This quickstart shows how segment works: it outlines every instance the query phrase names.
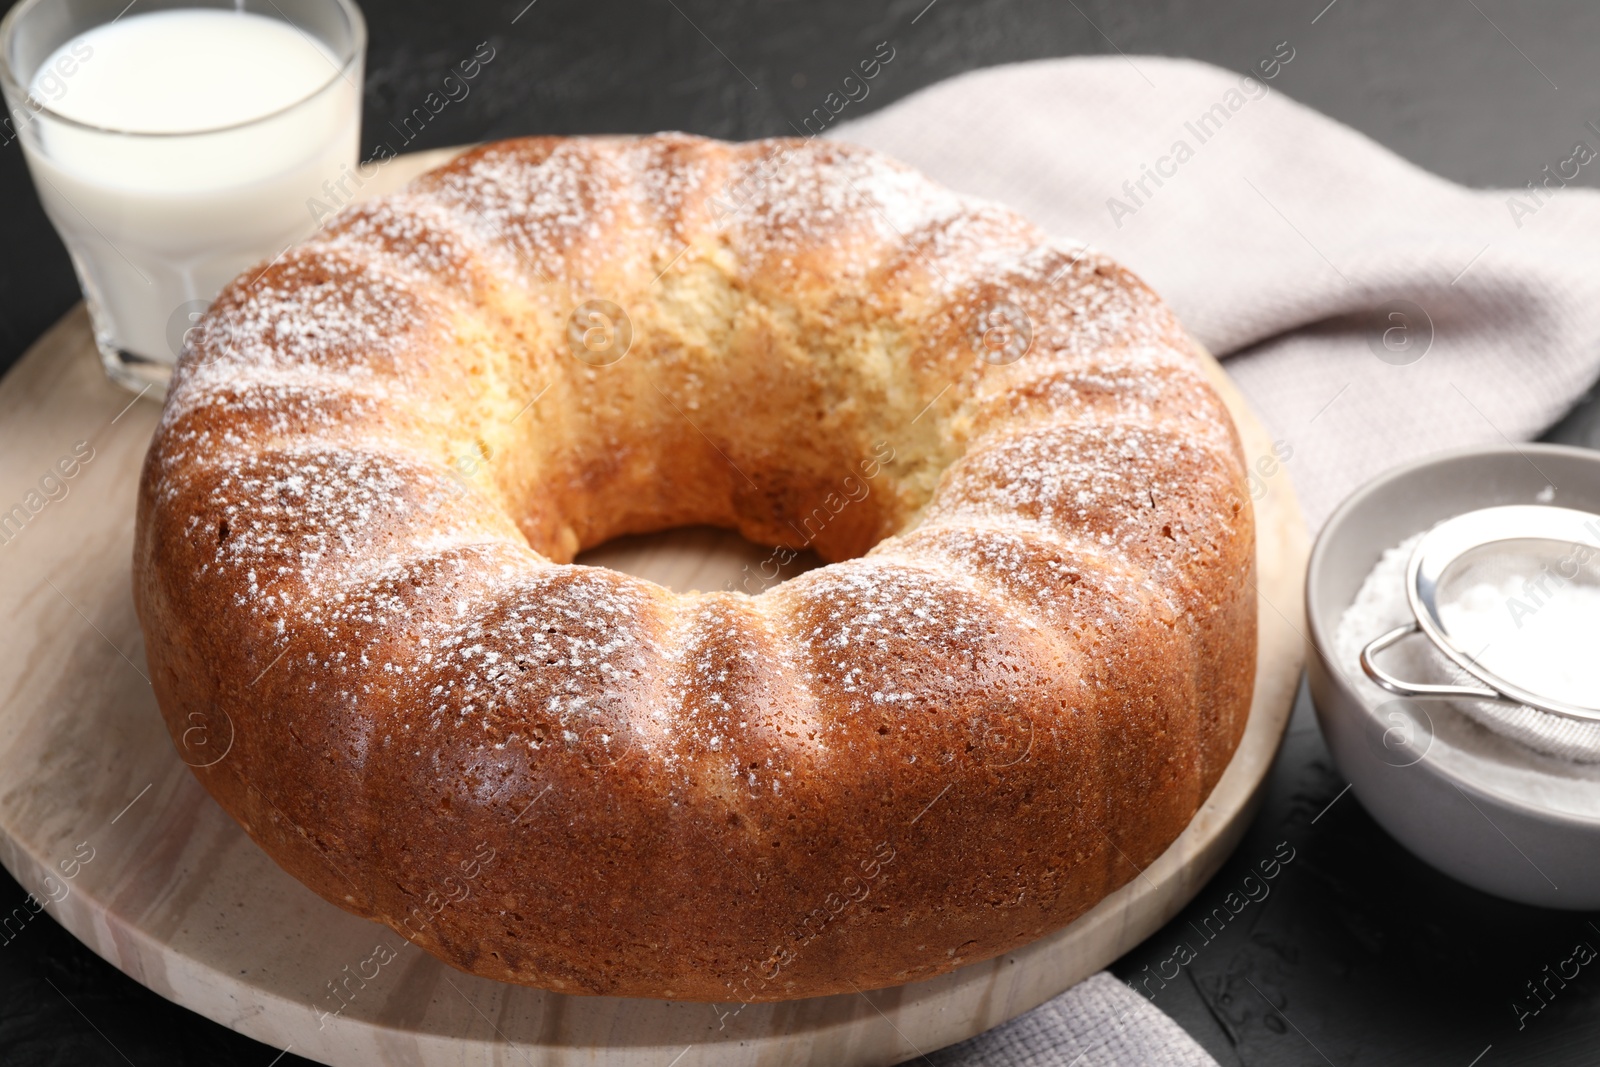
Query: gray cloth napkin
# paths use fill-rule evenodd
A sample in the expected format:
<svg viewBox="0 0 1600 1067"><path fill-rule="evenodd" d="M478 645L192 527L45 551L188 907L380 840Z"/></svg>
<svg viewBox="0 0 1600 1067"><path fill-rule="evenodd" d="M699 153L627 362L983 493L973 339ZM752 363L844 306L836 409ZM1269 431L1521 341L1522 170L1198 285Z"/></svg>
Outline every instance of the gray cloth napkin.
<svg viewBox="0 0 1600 1067"><path fill-rule="evenodd" d="M955 189L1010 205L1060 239L1086 242L1135 269L1166 298L1200 341L1221 357L1275 439L1314 530L1348 492L1387 467L1444 448L1532 437L1558 419L1600 372L1600 195L1560 184L1600 148L1600 128L1522 191L1473 192L1420 170L1363 136L1291 100L1273 86L1293 84L1293 48L1279 48L1254 79L1191 61L1138 55L1050 60L984 70L954 77L829 134L883 150ZM1215 1062L1155 1006L1103 972L1022 1017L933 1057L942 1065L1087 1067L1112 1064L1211 1065Z"/></svg>
<svg viewBox="0 0 1600 1067"><path fill-rule="evenodd" d="M1029 1013L957 1045L933 1053L914 1062L941 1067L1218 1067L1217 1063L1165 1013L1109 973L1101 971Z"/></svg>

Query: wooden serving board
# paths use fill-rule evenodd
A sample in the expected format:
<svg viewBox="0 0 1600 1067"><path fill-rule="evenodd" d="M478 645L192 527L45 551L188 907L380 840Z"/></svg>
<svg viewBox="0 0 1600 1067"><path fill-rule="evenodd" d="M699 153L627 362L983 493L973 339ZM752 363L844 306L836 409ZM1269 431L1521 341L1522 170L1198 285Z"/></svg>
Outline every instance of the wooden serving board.
<svg viewBox="0 0 1600 1067"><path fill-rule="evenodd" d="M1210 879L1245 830L1285 727L1302 665L1302 584L1308 539L1285 472L1262 476L1258 506L1259 664L1252 712L1242 743L1216 789L1183 835L1151 866L1072 925L1025 948L930 981L868 993L748 1006L566 996L474 978L446 967L385 928L328 905L278 868L201 789L170 742L151 691L129 586L134 504L140 465L159 410L150 399L136 400L102 376L81 305L48 332L0 384L0 611L9 623L0 651L0 860L58 922L125 973L179 1004L278 1048L335 1065L597 1064L690 1067L731 1064L887 1065L966 1038L1036 1006L1109 963L1160 927ZM588 558L683 589L720 587L753 558L740 538L715 531L686 531L604 547ZM1221 371L1212 364L1253 463L1272 454L1272 443ZM367 191L396 186L449 153L393 161ZM330 984L355 974L354 996L336 1017ZM26 522L3 525L13 504L21 505Z"/></svg>

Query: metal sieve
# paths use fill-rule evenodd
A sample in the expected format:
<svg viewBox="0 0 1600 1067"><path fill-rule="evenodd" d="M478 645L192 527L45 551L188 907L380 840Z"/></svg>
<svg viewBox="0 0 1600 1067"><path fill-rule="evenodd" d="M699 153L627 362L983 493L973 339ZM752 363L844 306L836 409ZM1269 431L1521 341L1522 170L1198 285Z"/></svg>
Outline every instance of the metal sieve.
<svg viewBox="0 0 1600 1067"><path fill-rule="evenodd" d="M1472 590L1513 588L1525 596L1505 596L1507 614L1520 629L1522 613L1532 615L1555 598L1578 588L1600 592L1600 516L1572 509L1539 505L1489 507L1461 514L1434 527L1416 545L1409 560L1406 580L1408 601L1415 619L1374 639L1361 650L1360 667L1377 685L1397 695L1421 699L1463 699L1526 707L1583 722L1600 723L1600 700L1574 691L1552 692L1550 683L1524 678L1514 680L1485 664L1487 644L1475 649L1462 645L1461 634L1452 632L1449 608ZM1376 664L1374 655L1419 632L1480 686L1422 683L1399 679ZM1600 639L1600 618L1596 618L1591 631ZM1594 653L1600 658L1599 640Z"/></svg>

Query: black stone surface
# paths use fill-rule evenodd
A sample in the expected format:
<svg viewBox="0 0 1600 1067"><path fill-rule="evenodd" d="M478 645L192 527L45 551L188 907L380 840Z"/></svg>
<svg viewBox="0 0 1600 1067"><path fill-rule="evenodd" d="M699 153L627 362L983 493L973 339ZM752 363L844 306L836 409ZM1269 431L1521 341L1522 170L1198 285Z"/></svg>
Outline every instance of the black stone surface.
<svg viewBox="0 0 1600 1067"><path fill-rule="evenodd" d="M1241 69L1282 39L1294 42L1298 57L1275 87L1363 131L1426 168L1470 185L1521 185L1566 156L1577 139L1600 142L1583 124L1600 118L1600 6L1589 0L1430 0L1399 5L1360 0L1137 0L933 0L812 0L534 0L367 0L371 31L364 148L416 149L519 134L683 129L730 139L787 133L855 59L886 39L898 50L862 108L871 109L962 70L1025 58L1114 51L1186 55ZM1262 811L1241 848L1185 914L1115 965L1229 1067L1586 1065L1600 1063L1600 979L1589 966L1520 1027L1515 1008L1533 1005L1524 984L1567 958L1580 939L1600 947L1600 917L1519 907L1470 891L1423 866L1376 827L1333 769L1303 694ZM305 1064L168 1004L98 960L46 916L0 934L0 1065ZM79 297L64 252L39 209L16 144L0 145L0 369L7 367ZM447 107L409 144L392 127L483 41L496 51L466 98ZM1600 403L1592 396L1550 436L1600 448ZM1258 898L1225 924L1203 921L1254 873ZM1182 940L1195 955L1170 981L1154 980ZM0 918L23 901L24 889L0 873ZM1260 880L1260 862L1294 851L1270 882ZM1600 185L1600 168L1586 167L1576 184Z"/></svg>
<svg viewBox="0 0 1600 1067"><path fill-rule="evenodd" d="M1225 867L1172 923L1115 964L1112 971L1150 996L1224 1065L1302 1065L1446 1067L1573 1066L1600 1063L1600 993L1599 958L1540 1007L1523 983L1540 983L1584 942L1600 951L1600 915L1546 910L1501 901L1455 882L1414 858L1373 822L1333 766L1303 686L1285 744L1271 775L1265 808Z"/></svg>

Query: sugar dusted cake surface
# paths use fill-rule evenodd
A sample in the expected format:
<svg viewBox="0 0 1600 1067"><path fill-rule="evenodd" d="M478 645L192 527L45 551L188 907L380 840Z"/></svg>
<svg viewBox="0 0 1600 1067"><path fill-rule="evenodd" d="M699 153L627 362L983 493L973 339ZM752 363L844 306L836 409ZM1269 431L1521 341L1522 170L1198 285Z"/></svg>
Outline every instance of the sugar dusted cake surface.
<svg viewBox="0 0 1600 1067"><path fill-rule="evenodd" d="M795 998L906 983L1004 952L1068 923L1155 859L1187 825L1227 764L1245 724L1254 674L1253 525L1236 435L1174 317L1143 283L1097 253L1054 244L1016 214L949 193L902 165L846 144L772 140L740 145L667 134L646 138L528 139L486 145L366 206L224 290L180 365L143 472L134 585L157 697L178 746L206 787L276 861L331 902L385 923L463 971L563 992L736 1002ZM761 592L673 593L634 576L570 563L578 551L620 535L705 522L764 544L813 548L831 563Z"/></svg>

